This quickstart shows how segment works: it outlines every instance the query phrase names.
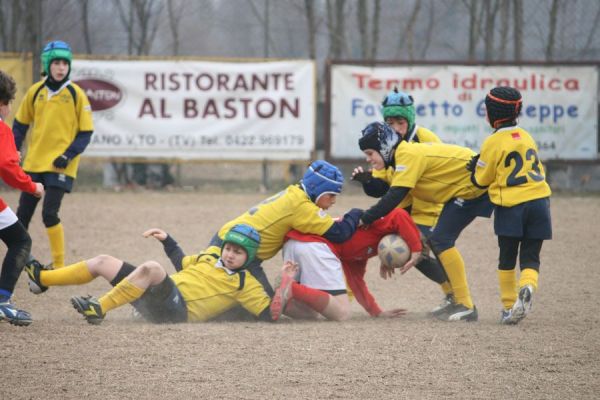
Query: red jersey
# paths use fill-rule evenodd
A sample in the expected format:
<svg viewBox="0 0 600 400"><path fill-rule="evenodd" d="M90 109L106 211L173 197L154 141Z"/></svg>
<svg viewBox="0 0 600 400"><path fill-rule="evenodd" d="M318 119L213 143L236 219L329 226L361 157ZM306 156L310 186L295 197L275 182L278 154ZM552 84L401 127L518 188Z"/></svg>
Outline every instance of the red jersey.
<svg viewBox="0 0 600 400"><path fill-rule="evenodd" d="M10 186L25 192L31 193L35 193L36 185L32 180L22 169L19 165L19 157L14 140L13 134L10 128L4 121L0 120L0 177ZM6 209L7 205L0 196L0 212Z"/></svg>
<svg viewBox="0 0 600 400"><path fill-rule="evenodd" d="M378 244L382 237L391 233L396 233L403 238L412 252L421 252L422 246L419 231L409 214L404 209L396 208L364 229L359 228L350 239L342 243L332 243L320 236L301 233L292 229L285 237L306 242L322 242L327 244L335 255L341 260L347 283L357 300L370 315L376 316L383 312L368 289L364 278L368 259L377 255Z"/></svg>

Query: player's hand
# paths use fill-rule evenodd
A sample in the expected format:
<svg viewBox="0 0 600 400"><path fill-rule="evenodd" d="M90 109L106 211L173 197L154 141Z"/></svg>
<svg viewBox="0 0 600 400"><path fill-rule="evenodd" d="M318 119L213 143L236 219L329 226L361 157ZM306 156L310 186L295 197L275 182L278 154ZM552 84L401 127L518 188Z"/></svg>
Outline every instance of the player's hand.
<svg viewBox="0 0 600 400"><path fill-rule="evenodd" d="M478 160L479 160L480 154L476 154L478 155L473 156L469 162L467 162L466 167L467 170L471 172L474 172L476 168Z"/></svg>
<svg viewBox="0 0 600 400"><path fill-rule="evenodd" d="M382 279L387 280L388 278L392 278L392 276L395 272L394 268L390 268L384 265L385 264L380 264L380 276Z"/></svg>
<svg viewBox="0 0 600 400"><path fill-rule="evenodd" d="M63 154L55 159L53 162L53 166L58 169L65 169L68 165L70 160L69 159L66 155Z"/></svg>
<svg viewBox="0 0 600 400"><path fill-rule="evenodd" d="M299 268L297 263L290 260L286 260L283 266L281 271L282 275L285 274L294 277L298 271Z"/></svg>
<svg viewBox="0 0 600 400"><path fill-rule="evenodd" d="M35 182L36 188L34 193L33 194L35 197L40 198L44 195L45 190L43 184L39 183L40 182Z"/></svg>
<svg viewBox="0 0 600 400"><path fill-rule="evenodd" d="M351 179L352 180L362 183L362 184L367 183L372 179L372 172L370 171L364 171L362 167L358 166L359 167L354 168Z"/></svg>
<svg viewBox="0 0 600 400"><path fill-rule="evenodd" d="M405 309L398 308L398 309L387 310L380 313L377 317L382 318L397 318L406 315L408 311Z"/></svg>
<svg viewBox="0 0 600 400"><path fill-rule="evenodd" d="M405 274L405 273L417 264L421 257L421 252L412 252L411 255L410 259L400 268L400 271L401 275Z"/></svg>
<svg viewBox="0 0 600 400"><path fill-rule="evenodd" d="M163 241L167 238L168 234L164 231L158 228L153 228L144 232L143 234L144 238L153 237L162 242Z"/></svg>

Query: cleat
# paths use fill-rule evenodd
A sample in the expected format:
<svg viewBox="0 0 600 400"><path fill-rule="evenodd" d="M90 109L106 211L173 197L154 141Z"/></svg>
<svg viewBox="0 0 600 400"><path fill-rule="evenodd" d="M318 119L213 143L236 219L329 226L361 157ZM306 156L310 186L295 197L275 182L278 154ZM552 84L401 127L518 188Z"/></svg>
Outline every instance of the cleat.
<svg viewBox="0 0 600 400"><path fill-rule="evenodd" d="M99 325L103 321L104 317L101 307L97 299L91 296L76 296L71 298L71 302L73 306L78 312L84 316L88 323L95 325Z"/></svg>
<svg viewBox="0 0 600 400"><path fill-rule="evenodd" d="M435 316L440 320L451 322L458 321L474 322L478 320L478 314L477 310L475 306L471 309L460 303L456 303L446 308L446 310L442 313Z"/></svg>
<svg viewBox="0 0 600 400"><path fill-rule="evenodd" d="M511 308L508 310L502 310L501 314L500 323L500 324L505 325L514 325L518 323L519 321L514 318L514 315Z"/></svg>
<svg viewBox="0 0 600 400"><path fill-rule="evenodd" d="M455 304L454 298L452 293L450 293L446 295L441 304L436 307L432 310L430 311L430 315L435 316L445 313L446 310L451 306Z"/></svg>
<svg viewBox="0 0 600 400"><path fill-rule="evenodd" d="M0 321L5 320L11 324L17 326L27 326L32 323L32 319L30 314L26 311L17 309L9 300L4 302L0 302Z"/></svg>
<svg viewBox="0 0 600 400"><path fill-rule="evenodd" d="M287 274L283 273L281 277L281 284L277 288L273 297L270 307L271 316L274 321L278 320L284 312L287 305L292 296L292 292L291 287L294 280L292 277Z"/></svg>
<svg viewBox="0 0 600 400"><path fill-rule="evenodd" d="M27 272L29 279L29 289L32 293L36 294L40 294L46 291L48 287L42 285L41 282L40 275L41 271L47 269L40 263L36 259L32 259L27 262L25 267L25 271Z"/></svg>
<svg viewBox="0 0 600 400"><path fill-rule="evenodd" d="M511 311L515 320L515 324L519 322L526 317L532 308L533 288L531 285L526 285L520 289L517 300L513 306Z"/></svg>

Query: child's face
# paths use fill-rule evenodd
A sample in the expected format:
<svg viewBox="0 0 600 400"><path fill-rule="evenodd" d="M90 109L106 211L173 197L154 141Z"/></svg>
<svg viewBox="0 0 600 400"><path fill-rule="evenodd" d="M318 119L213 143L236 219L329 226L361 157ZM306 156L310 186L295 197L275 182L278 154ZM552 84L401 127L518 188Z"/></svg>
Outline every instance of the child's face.
<svg viewBox="0 0 600 400"><path fill-rule="evenodd" d="M374 150L370 149L367 149L362 152L364 153L366 157L366 161L371 165L372 169L377 170L383 170L385 167L385 163L380 153Z"/></svg>
<svg viewBox="0 0 600 400"><path fill-rule="evenodd" d="M388 126L389 126L393 129L402 137L403 137L407 134L408 130L408 123L406 119L402 118L392 117L388 117L385 121Z"/></svg>
<svg viewBox="0 0 600 400"><path fill-rule="evenodd" d="M11 104L10 102L6 104L4 104L0 103L0 118L4 119L10 114L11 108Z"/></svg>
<svg viewBox="0 0 600 400"><path fill-rule="evenodd" d="M58 82L63 80L67 75L69 71L69 65L67 61L63 59L56 59L51 62L50 67L50 73L53 79Z"/></svg>
<svg viewBox="0 0 600 400"><path fill-rule="evenodd" d="M222 252L221 258L225 267L231 270L235 270L241 268L246 261L247 257L246 251L240 246L232 243L225 243Z"/></svg>
<svg viewBox="0 0 600 400"><path fill-rule="evenodd" d="M321 195L317 200L315 204L320 208L324 210L326 210L333 206L335 204L337 196L333 194L326 193L326 194Z"/></svg>

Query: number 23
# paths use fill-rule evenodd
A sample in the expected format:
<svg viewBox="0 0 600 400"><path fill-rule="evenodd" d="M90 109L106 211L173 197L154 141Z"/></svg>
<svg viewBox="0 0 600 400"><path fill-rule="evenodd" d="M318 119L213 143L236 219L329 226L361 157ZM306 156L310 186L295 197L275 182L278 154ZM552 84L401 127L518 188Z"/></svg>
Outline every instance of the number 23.
<svg viewBox="0 0 600 400"><path fill-rule="evenodd" d="M540 169L540 163L537 152L531 148L526 151L525 158L527 162L532 161L531 167L525 176L518 176L524 166L524 161L520 153L514 151L508 154L505 160L504 166L509 168L513 160L515 164L513 169L507 179L507 186L516 186L524 184L528 182L527 176L528 176L534 181L539 182L545 179Z"/></svg>

